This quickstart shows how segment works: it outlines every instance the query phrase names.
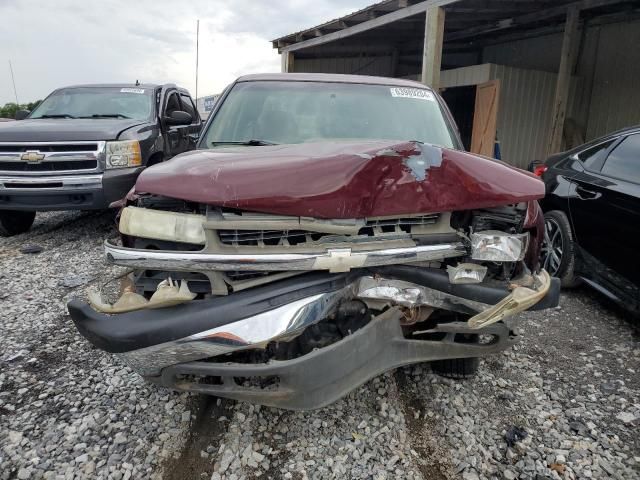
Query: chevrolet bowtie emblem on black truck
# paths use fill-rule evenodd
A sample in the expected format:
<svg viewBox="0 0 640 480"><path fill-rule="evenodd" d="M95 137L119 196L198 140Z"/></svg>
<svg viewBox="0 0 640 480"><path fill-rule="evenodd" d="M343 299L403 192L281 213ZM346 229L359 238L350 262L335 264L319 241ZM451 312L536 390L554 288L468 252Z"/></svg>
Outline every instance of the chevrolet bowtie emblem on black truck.
<svg viewBox="0 0 640 480"><path fill-rule="evenodd" d="M45 154L41 153L38 151L27 151L21 155L21 160L23 160L29 162L38 162L44 159L45 158Z"/></svg>

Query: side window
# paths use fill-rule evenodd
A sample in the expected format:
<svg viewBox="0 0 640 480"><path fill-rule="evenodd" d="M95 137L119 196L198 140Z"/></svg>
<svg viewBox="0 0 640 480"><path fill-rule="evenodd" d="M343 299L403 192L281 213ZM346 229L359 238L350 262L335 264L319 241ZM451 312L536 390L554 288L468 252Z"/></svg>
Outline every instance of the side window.
<svg viewBox="0 0 640 480"><path fill-rule="evenodd" d="M191 99L188 95L184 94L180 94L181 97L183 109L185 111L191 115L193 119L192 123L197 123L197 122L199 118L195 108Z"/></svg>
<svg viewBox="0 0 640 480"><path fill-rule="evenodd" d="M634 134L627 137L617 145L607 158L602 169L602 174L631 181L636 183L640 183L640 134Z"/></svg>
<svg viewBox="0 0 640 480"><path fill-rule="evenodd" d="M179 99L177 92L172 92L174 93L171 93L167 101L165 112L165 115L168 116L175 111L181 110L181 107Z"/></svg>
<svg viewBox="0 0 640 480"><path fill-rule="evenodd" d="M597 169L604 159L607 150L612 144L616 139L610 140L592 147L578 154L577 153L577 157L584 165L587 168Z"/></svg>

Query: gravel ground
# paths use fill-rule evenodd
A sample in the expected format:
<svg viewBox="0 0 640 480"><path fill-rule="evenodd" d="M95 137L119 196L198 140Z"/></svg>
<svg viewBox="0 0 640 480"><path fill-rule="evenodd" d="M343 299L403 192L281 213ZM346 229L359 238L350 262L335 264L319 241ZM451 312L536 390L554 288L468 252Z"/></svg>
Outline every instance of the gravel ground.
<svg viewBox="0 0 640 480"><path fill-rule="evenodd" d="M87 286L117 275L118 269L104 267L101 256L102 238L115 235L108 213L40 213L31 234L0 240L1 281L0 316L0 480L41 478L186 479L322 478L507 479L640 478L640 341L635 323L585 289L564 294L560 307L552 311L527 313L521 317L522 342L512 350L485 359L476 378L459 383L432 375L427 366L408 367L376 378L334 405L318 411L298 413L167 391L147 384L111 356L94 349L77 334L64 308L68 298L83 294ZM41 254L20 253L27 244L42 247Z"/></svg>

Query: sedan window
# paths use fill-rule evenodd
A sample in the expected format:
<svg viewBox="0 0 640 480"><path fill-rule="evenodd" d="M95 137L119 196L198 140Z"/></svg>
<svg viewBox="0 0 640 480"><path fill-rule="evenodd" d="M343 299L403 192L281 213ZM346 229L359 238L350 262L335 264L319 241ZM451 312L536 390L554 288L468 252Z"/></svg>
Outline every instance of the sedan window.
<svg viewBox="0 0 640 480"><path fill-rule="evenodd" d="M634 134L627 137L617 145L607 158L602 169L602 173L609 176L627 180L636 183L640 183L640 134Z"/></svg>
<svg viewBox="0 0 640 480"><path fill-rule="evenodd" d="M584 164L585 168L590 169L597 169L601 165L604 158L608 149L613 143L617 139L614 139L604 142L592 147L577 154L577 158Z"/></svg>

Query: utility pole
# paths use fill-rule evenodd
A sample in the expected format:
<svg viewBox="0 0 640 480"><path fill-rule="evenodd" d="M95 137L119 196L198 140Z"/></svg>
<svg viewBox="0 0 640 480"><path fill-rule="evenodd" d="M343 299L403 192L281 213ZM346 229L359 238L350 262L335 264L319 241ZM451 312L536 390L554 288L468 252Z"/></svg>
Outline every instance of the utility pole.
<svg viewBox="0 0 640 480"><path fill-rule="evenodd" d="M199 18L197 21L196 42L196 83L195 90L196 104L198 100L198 74L199 52Z"/></svg>
<svg viewBox="0 0 640 480"><path fill-rule="evenodd" d="M9 60L9 64L11 75L16 103L19 107L19 102L17 92L14 75L14 72L13 72L11 60Z"/></svg>

